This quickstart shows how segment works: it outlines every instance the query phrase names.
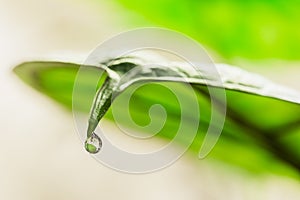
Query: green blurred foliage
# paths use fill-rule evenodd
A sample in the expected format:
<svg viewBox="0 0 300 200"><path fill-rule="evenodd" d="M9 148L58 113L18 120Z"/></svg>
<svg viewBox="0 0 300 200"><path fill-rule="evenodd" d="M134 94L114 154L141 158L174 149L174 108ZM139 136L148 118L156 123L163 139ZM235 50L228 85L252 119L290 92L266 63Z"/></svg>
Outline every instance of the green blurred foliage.
<svg viewBox="0 0 300 200"><path fill-rule="evenodd" d="M274 58L292 60L300 60L300 2L297 0L214 0L209 1L195 0L117 0L120 4L141 15L140 19L132 18L130 22L139 26L146 25L157 25L169 28L185 33L198 41L210 50L217 52L221 57L229 62L236 58L259 59ZM146 19L143 24L141 19Z"/></svg>

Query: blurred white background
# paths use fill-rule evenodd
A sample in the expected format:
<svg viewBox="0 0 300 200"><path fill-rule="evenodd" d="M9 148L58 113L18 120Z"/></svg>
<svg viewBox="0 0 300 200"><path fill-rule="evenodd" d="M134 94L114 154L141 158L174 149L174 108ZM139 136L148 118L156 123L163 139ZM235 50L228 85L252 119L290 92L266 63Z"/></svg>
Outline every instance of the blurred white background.
<svg viewBox="0 0 300 200"><path fill-rule="evenodd" d="M281 177L264 177L256 178L242 171L233 171L226 166L208 159L201 161L194 157L186 155L173 165L166 169L155 173L143 175L132 175L116 172L99 164L84 151L83 146L79 140L73 124L72 114L45 96L40 94L21 82L11 71L12 67L25 59L63 50L68 50L75 53L90 51L101 42L113 35L131 28L122 14L124 10L112 2L103 0L102 7L98 4L88 3L83 0L29 0L25 1L17 0L0 0L0 55L1 60L0 71L0 165L0 199L11 200L19 199L26 200L54 199L58 200L105 199L205 199L239 200L243 199L268 200L297 199L300 195L300 184L293 180ZM272 70L273 74L266 68L254 68L272 79L300 89L296 83L299 70L295 67L280 67L280 63L276 62L279 70ZM110 123L105 121L104 126L111 127ZM282 80L282 76L289 77Z"/></svg>

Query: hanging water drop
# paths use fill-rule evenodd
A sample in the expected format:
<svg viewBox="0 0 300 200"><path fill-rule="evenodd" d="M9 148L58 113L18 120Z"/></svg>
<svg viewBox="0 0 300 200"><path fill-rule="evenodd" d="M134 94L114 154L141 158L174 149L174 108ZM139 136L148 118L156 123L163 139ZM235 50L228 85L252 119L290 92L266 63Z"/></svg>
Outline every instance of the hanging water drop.
<svg viewBox="0 0 300 200"><path fill-rule="evenodd" d="M85 147L86 151L87 151L92 154L95 154L99 152L102 146L102 141L99 136L94 133L91 136L86 139L85 143Z"/></svg>

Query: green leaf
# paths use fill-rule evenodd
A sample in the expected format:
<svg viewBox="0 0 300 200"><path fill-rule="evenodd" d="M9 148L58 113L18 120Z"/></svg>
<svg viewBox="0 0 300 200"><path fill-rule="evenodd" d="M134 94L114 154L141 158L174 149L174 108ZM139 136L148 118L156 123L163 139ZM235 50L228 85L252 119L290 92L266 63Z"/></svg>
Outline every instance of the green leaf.
<svg viewBox="0 0 300 200"><path fill-rule="evenodd" d="M268 173L287 175L299 178L300 168L300 153L298 149L300 134L300 101L299 94L291 90L286 89L258 76L233 67L222 65L217 65L218 70L222 70L221 74L227 97L227 115L225 125L220 139L210 155L209 159L214 159L234 165L259 174ZM72 105L72 93L75 80L80 64L59 62L25 62L16 67L14 71L23 81L70 109ZM180 106L172 94L155 84L148 84L138 89L131 98L130 105L130 113L134 121L139 124L144 125L149 123L148 109L154 104L161 104L166 110L168 117L164 126L158 135L168 140L174 136L180 122ZM208 91L200 77L194 77L190 80L197 95L198 102L201 112L200 127L196 138L190 148L191 152L198 152L209 123L211 114ZM97 77L99 71L104 69L86 65L87 71L79 84L89 87L94 87L90 80ZM79 108L83 111L89 112L92 105L92 101L82 99ZM192 91L184 89L181 82L167 82L176 87L188 97ZM129 86L116 99L120 101L130 93L131 87ZM118 105L117 109L121 117L127 108ZM169 80L167 75L162 73L159 81ZM114 120L110 110L104 117ZM209 79L204 78L208 84L215 86ZM125 66L121 62L119 67ZM84 89L81 96L85 96ZM182 145L186 141L182 138ZM156 82L153 76L151 81ZM158 119L162 116L154 116ZM195 117L190 115L191 120ZM104 82L100 81L99 86Z"/></svg>

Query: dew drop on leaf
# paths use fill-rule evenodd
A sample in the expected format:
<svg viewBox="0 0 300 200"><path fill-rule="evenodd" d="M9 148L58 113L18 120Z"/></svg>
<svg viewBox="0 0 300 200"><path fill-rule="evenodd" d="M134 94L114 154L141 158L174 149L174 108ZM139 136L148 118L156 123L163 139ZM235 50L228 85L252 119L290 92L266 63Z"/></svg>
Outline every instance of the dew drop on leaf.
<svg viewBox="0 0 300 200"><path fill-rule="evenodd" d="M99 136L94 133L91 136L86 139L85 143L85 147L86 151L87 151L92 154L95 154L99 152L102 146L102 141Z"/></svg>

